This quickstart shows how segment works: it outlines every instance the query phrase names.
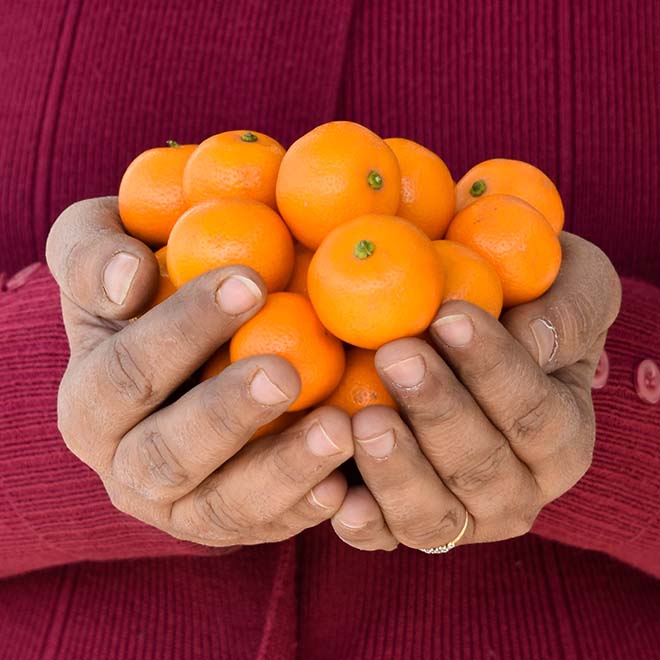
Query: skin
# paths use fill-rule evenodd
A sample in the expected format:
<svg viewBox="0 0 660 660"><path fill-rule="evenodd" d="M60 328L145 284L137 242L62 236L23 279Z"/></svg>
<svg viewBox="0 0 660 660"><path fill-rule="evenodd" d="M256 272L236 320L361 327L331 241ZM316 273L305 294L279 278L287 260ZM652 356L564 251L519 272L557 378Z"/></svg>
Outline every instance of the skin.
<svg viewBox="0 0 660 660"><path fill-rule="evenodd" d="M354 453L349 416L334 408L319 408L276 438L262 438L245 446L249 438L261 426L285 411L300 392L299 376L287 361L275 356L262 356L239 361L220 374L182 393L176 392L213 352L262 307L267 291L257 273L241 266L218 269L193 280L163 303L132 322L126 322L146 307L157 284L158 266L148 247L123 233L114 197L80 202L66 210L54 224L47 243L47 261L61 289L63 319L71 347L70 361L60 387L58 402L59 430L71 451L99 474L116 508L178 538L217 547L263 543L288 538L333 516L346 495L346 481L336 469ZM107 265L122 251L123 266ZM121 273L135 273L129 287Z"/></svg>
<svg viewBox="0 0 660 660"><path fill-rule="evenodd" d="M288 362L271 355L239 361L219 375L182 393L181 387L209 356L262 306L266 290L256 273L240 266L212 271L189 283L162 304L132 322L127 321L146 308L158 282L158 267L150 249L123 232L114 197L78 202L63 213L52 228L47 245L48 263L62 290L62 311L72 353L58 396L59 428L70 450L99 474L115 507L178 538L217 547L279 541L330 518L338 536L352 546L367 550L391 550L400 543L420 550L454 540L468 514L468 527L461 544L507 539L527 532L541 508L574 485L589 467L595 436L590 384L608 330L620 305L620 281L606 256L592 244L567 233L561 235L564 260L557 282L543 298L505 313L501 323L472 305L454 301L443 305L431 330L435 346L410 338L389 343L378 351L375 364L403 414L381 406L364 409L351 418L336 408L319 408L284 433L245 444L256 429L286 410L300 390L297 375ZM354 454L366 485L349 489L337 468ZM539 343L529 328L534 320L540 336Z"/></svg>
<svg viewBox="0 0 660 660"><path fill-rule="evenodd" d="M468 527L460 543L480 543L507 539L528 533L540 509L575 485L591 464L595 433L591 383L608 329L618 314L621 294L620 281L607 257L595 246L572 234L561 234L564 262L553 288L539 300L509 310L499 322L479 308L456 300L442 306L430 330L435 347L417 339L400 339L381 348L375 358L378 371L402 410L401 417L389 408L377 407L362 410L352 418L356 461L367 486L350 489L332 524L337 534L349 545L366 550L392 550L400 543L419 550L444 545L457 537L468 515ZM530 329L530 321L542 334L538 343Z"/></svg>

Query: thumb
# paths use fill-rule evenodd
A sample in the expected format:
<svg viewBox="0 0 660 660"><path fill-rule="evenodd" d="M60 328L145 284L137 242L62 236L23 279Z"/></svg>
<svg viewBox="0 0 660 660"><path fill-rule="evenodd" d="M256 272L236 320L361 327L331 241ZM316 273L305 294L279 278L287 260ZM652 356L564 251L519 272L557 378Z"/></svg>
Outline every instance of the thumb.
<svg viewBox="0 0 660 660"><path fill-rule="evenodd" d="M595 245L573 234L563 232L560 237L562 248L562 264L558 277L550 290L539 299L510 309L501 317L501 322L507 329L528 351L546 372L552 372L577 362L594 353L590 349L600 340L617 316L621 299L621 286L619 278L608 257Z"/></svg>
<svg viewBox="0 0 660 660"><path fill-rule="evenodd" d="M159 276L158 264L151 250L143 243L125 233L118 213L116 196L80 201L67 208L58 218L51 229L46 246L46 256L49 267L64 296L92 315L107 319L129 319L145 307L155 292Z"/></svg>

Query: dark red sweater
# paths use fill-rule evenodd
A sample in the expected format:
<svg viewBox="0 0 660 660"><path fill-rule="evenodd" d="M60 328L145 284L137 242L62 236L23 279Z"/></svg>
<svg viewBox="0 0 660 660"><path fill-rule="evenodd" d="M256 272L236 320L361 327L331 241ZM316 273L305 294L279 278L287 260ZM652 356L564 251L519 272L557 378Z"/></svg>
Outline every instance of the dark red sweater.
<svg viewBox="0 0 660 660"><path fill-rule="evenodd" d="M383 135L413 137L441 153L457 178L473 163L491 156L519 157L537 163L557 181L566 204L567 227L604 247L623 276L623 310L607 342L611 366L608 385L594 394L598 425L594 467L572 491L543 511L532 533L516 541L460 548L446 556L430 557L411 550L370 554L347 548L324 526L282 544L240 549L232 555L175 541L113 510L96 476L67 452L56 430L56 391L68 355L56 288L44 265L8 281L0 279L0 549L0 658L132 659L245 658L658 658L660 637L660 406L641 402L633 386L634 368L644 357L660 362L660 14L656 0L375 1L327 0L212 2L65 0L0 2L0 269L8 275L42 258L49 225L64 207L78 198L115 193L122 171L135 153L173 138L189 143L228 128L254 128L271 134L286 144L318 123L337 117L362 121Z"/></svg>

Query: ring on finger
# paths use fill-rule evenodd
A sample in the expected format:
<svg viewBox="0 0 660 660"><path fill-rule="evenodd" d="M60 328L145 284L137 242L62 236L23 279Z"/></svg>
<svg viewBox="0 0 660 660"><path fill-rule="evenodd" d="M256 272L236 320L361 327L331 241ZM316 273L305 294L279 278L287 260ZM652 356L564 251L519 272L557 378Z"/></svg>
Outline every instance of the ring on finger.
<svg viewBox="0 0 660 660"><path fill-rule="evenodd" d="M422 548L421 551L427 554L443 554L448 552L458 544L466 532L469 522L469 514L466 508L465 511L465 519L462 528L456 537L451 541L444 545L428 548Z"/></svg>

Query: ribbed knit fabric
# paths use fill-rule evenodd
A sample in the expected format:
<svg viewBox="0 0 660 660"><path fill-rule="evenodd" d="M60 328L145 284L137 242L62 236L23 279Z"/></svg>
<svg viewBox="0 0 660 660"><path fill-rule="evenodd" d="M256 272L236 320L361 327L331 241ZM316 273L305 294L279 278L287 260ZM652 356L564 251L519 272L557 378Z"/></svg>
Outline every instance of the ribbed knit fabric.
<svg viewBox="0 0 660 660"><path fill-rule="evenodd" d="M492 0L456 3L440 0L215 2L0 2L0 394L0 577L0 659L372 658L654 658L660 645L660 409L640 401L633 388L633 370L644 357L660 361L660 97L660 11L655 2ZM10 276L43 255L44 240L55 215L77 198L115 193L121 173L134 153L172 137L189 143L226 128L249 127L268 132L287 144L314 125L334 117L360 120L386 136L397 134L418 139L444 156L457 178L473 163L488 156L516 156L537 163L557 180L566 204L568 228L600 244L624 276L623 310L606 343L611 365L608 385L594 394L598 427L594 466L574 489L542 511L532 534L514 541L461 548L439 558L404 549L391 553L360 553L339 542L326 524L286 543L225 552L176 541L114 510L96 476L67 452L56 429L56 392L68 356L55 283L43 266Z"/></svg>

